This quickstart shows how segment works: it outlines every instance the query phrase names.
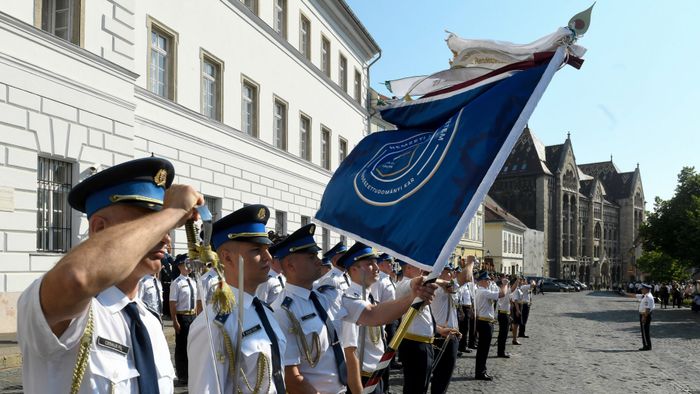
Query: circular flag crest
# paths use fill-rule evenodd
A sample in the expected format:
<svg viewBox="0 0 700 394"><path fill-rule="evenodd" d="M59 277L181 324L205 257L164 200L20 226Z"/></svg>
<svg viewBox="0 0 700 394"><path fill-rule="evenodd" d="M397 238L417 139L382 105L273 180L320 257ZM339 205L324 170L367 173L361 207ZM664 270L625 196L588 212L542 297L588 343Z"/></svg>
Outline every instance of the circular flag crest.
<svg viewBox="0 0 700 394"><path fill-rule="evenodd" d="M370 205L385 206L393 205L409 197L420 189L430 180L441 164L453 140L457 126L454 118L434 132L428 132L417 134L402 140L388 143L380 147L372 158L359 170L354 179L354 189L359 198Z"/></svg>

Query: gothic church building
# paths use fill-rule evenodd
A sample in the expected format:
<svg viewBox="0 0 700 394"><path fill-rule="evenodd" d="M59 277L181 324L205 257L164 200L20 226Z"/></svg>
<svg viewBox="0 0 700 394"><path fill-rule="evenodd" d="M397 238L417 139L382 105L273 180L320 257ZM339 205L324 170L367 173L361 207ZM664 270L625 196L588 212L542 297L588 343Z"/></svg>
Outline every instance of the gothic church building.
<svg viewBox="0 0 700 394"><path fill-rule="evenodd" d="M637 278L636 259L641 255L641 248L636 241L639 226L644 216L645 201L639 167L629 172L621 172L612 161L586 164L577 164L570 137L561 145L544 146L530 130L526 128L512 151L489 193L491 197L530 228L544 232L546 261L542 275L561 278L572 278L602 286L609 286Z"/></svg>

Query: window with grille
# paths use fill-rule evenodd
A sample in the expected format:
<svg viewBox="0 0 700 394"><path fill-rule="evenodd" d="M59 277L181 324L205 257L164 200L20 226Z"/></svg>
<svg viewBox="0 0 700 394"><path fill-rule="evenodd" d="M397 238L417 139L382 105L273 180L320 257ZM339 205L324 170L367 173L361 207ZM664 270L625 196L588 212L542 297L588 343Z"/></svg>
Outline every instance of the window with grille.
<svg viewBox="0 0 700 394"><path fill-rule="evenodd" d="M299 41L299 51L306 59L311 60L311 56L310 49L311 45L310 32L311 27L310 22L304 15L300 16Z"/></svg>
<svg viewBox="0 0 700 394"><path fill-rule="evenodd" d="M41 0L41 28L46 31L60 38L70 42L76 45L80 45L81 12L82 0Z"/></svg>
<svg viewBox="0 0 700 394"><path fill-rule="evenodd" d="M206 205L212 215L213 222L217 220L221 217L222 203L222 199L220 198L205 195L204 197Z"/></svg>
<svg viewBox="0 0 700 394"><path fill-rule="evenodd" d="M307 225L312 222L311 221L309 216L303 216L302 214L301 219L301 225L302 227Z"/></svg>
<svg viewBox="0 0 700 394"><path fill-rule="evenodd" d="M275 0L274 7L274 28L276 32L286 39L287 37L287 0Z"/></svg>
<svg viewBox="0 0 700 394"><path fill-rule="evenodd" d="M275 213L276 222L275 223L275 232L279 235L286 235L287 233L287 213L283 211L276 210Z"/></svg>
<svg viewBox="0 0 700 394"><path fill-rule="evenodd" d="M321 166L329 171L331 166L330 161L330 141L331 131L323 126L321 132Z"/></svg>
<svg viewBox="0 0 700 394"><path fill-rule="evenodd" d="M321 55L321 69L326 76L330 77L331 73L331 64L330 57L331 55L330 50L331 50L330 46L330 42L327 38L322 36Z"/></svg>
<svg viewBox="0 0 700 394"><path fill-rule="evenodd" d="M273 138L275 147L283 150L287 150L287 107L286 103L278 99L275 99L273 117Z"/></svg>
<svg viewBox="0 0 700 394"><path fill-rule="evenodd" d="M323 250L329 250L330 248L330 232L328 229L324 228L322 230L322 244Z"/></svg>
<svg viewBox="0 0 700 394"><path fill-rule="evenodd" d="M258 101L258 89L254 84L248 81L244 81L242 88L242 131L249 135L257 137L258 133L257 127Z"/></svg>
<svg viewBox="0 0 700 394"><path fill-rule="evenodd" d="M311 122L310 118L302 115L300 119L300 157L306 160L311 161L311 140L310 136Z"/></svg>
<svg viewBox="0 0 700 394"><path fill-rule="evenodd" d="M243 0L243 2L246 6L248 8L255 14L257 15L258 13L258 1L256 0Z"/></svg>
<svg viewBox="0 0 700 394"><path fill-rule="evenodd" d="M37 251L46 252L67 252L71 246L71 209L66 199L73 183L73 167L72 163L47 158L39 157L38 161L37 184Z"/></svg>

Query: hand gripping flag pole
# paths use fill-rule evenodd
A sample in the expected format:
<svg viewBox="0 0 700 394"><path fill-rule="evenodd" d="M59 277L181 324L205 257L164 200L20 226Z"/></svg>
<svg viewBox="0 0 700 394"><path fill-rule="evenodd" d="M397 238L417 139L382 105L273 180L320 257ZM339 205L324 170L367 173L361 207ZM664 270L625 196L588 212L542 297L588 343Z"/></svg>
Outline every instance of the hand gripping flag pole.
<svg viewBox="0 0 700 394"><path fill-rule="evenodd" d="M203 238L202 243L198 245L197 240L197 234L193 220L188 220L185 225L186 235L188 247L188 255L195 275L195 279L202 304L204 316L206 323L209 342L209 348L213 370L215 377L217 393L222 394L218 372L213 342L212 332L207 308L206 297L201 279L201 271L205 270L207 263L211 263L215 265L215 270L220 271L216 265L216 255L211 249L210 243L212 230L212 216L206 205L196 207L203 223Z"/></svg>

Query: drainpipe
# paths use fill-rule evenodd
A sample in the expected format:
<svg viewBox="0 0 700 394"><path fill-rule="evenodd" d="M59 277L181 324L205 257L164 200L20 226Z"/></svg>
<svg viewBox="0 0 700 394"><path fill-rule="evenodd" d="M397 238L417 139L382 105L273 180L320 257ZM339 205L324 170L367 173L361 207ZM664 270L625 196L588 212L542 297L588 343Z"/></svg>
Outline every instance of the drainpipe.
<svg viewBox="0 0 700 394"><path fill-rule="evenodd" d="M371 96L370 79L370 75L369 71L370 67L380 59L382 55L382 52L380 48L377 57L370 61L365 67L365 71L367 76L366 89L367 92L366 97L366 108L368 113L367 118L367 135L369 135L371 131L371 118L373 114L371 110Z"/></svg>

